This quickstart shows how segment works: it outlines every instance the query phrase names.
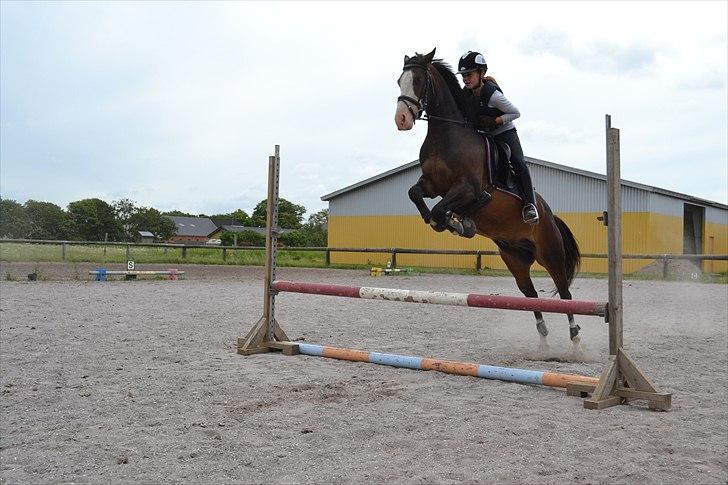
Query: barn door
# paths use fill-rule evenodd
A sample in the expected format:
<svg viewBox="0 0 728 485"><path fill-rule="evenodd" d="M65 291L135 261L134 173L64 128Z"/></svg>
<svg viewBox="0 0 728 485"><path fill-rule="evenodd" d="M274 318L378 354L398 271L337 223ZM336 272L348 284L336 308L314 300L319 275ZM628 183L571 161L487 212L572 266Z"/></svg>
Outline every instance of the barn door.
<svg viewBox="0 0 728 485"><path fill-rule="evenodd" d="M691 205L686 203L684 206L684 211L683 254L701 254L704 252L703 245L703 232L705 212L705 208L700 206Z"/></svg>

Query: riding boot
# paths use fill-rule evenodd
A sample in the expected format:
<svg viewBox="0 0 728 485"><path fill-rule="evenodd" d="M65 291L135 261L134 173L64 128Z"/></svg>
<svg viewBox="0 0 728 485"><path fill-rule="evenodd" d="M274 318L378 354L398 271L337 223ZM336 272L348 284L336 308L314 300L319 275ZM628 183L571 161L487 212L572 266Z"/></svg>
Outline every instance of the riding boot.
<svg viewBox="0 0 728 485"><path fill-rule="evenodd" d="M529 171L527 170L521 170L519 179L524 197L524 204L522 212L523 222L529 224L535 224L539 222L539 215L537 211L535 203L536 203L535 192L532 183Z"/></svg>

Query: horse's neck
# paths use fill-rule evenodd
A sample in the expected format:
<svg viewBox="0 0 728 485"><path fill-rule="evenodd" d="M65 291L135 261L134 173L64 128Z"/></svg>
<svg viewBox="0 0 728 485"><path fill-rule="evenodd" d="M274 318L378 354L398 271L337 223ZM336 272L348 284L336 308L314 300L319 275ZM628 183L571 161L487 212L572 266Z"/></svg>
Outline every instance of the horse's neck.
<svg viewBox="0 0 728 485"><path fill-rule="evenodd" d="M433 101L428 104L427 111L428 115L431 115L455 120L464 121L464 118L459 108L446 83L439 73L435 68L431 68L431 74L433 82Z"/></svg>

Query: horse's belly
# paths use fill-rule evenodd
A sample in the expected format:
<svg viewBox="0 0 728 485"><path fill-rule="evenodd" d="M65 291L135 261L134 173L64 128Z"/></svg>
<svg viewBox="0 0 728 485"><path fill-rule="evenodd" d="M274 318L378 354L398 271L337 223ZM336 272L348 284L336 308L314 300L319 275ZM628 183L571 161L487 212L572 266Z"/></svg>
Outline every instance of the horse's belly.
<svg viewBox="0 0 728 485"><path fill-rule="evenodd" d="M475 214L473 214L472 218L476 225L479 234L492 239L506 240L519 239L528 235L531 231L531 226L522 223L521 206L521 201L513 197L496 190L492 194L492 200Z"/></svg>

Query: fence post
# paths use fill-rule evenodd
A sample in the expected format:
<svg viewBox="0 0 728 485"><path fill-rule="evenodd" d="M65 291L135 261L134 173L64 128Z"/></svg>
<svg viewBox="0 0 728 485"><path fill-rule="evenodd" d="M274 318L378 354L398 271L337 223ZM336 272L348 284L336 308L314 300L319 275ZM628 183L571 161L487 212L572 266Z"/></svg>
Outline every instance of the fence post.
<svg viewBox="0 0 728 485"><path fill-rule="evenodd" d="M226 248L222 248L222 257L223 261L226 261L227 259L227 250Z"/></svg>
<svg viewBox="0 0 728 485"><path fill-rule="evenodd" d="M476 256L476 271L479 275L481 273L482 265L482 256L480 251L478 249Z"/></svg>
<svg viewBox="0 0 728 485"><path fill-rule="evenodd" d="M669 271L668 270L668 265L669 259L666 254L663 257L663 275L662 273L663 279L667 279Z"/></svg>
<svg viewBox="0 0 728 485"><path fill-rule="evenodd" d="M330 258L330 253L329 249L326 249L325 254L325 265L326 267L330 266L331 263Z"/></svg>
<svg viewBox="0 0 728 485"><path fill-rule="evenodd" d="M187 259L187 247L185 246L183 246L182 251L182 259L185 260Z"/></svg>
<svg viewBox="0 0 728 485"><path fill-rule="evenodd" d="M393 248L392 251L391 262L391 266L392 268L396 268L397 267L397 263L396 258L397 253L395 248Z"/></svg>
<svg viewBox="0 0 728 485"><path fill-rule="evenodd" d="M66 260L66 253L67 245L64 241L64 243L62 243L62 260Z"/></svg>
<svg viewBox="0 0 728 485"><path fill-rule="evenodd" d="M128 243L126 246L126 259L129 260L130 258L130 246Z"/></svg>

